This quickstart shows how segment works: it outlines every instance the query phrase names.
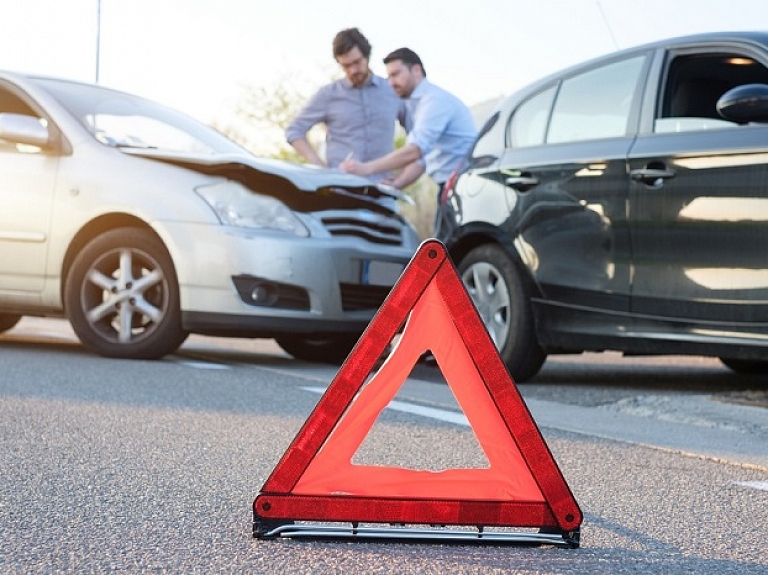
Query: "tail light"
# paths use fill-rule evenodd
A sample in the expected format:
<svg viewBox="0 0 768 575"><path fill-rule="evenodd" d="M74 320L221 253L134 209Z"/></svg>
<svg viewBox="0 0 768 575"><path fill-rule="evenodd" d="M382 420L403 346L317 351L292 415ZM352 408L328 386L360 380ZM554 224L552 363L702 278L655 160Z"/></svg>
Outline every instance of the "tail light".
<svg viewBox="0 0 768 575"><path fill-rule="evenodd" d="M460 162L453 171L444 184L439 199L439 204L443 205L447 202L447 198L453 190L458 179L459 174L461 170L462 165Z"/></svg>

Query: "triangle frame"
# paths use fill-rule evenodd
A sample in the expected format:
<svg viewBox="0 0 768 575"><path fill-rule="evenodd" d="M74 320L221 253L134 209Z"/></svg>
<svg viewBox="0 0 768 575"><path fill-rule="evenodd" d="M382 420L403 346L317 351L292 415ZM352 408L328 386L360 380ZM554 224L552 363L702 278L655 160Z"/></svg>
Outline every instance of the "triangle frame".
<svg viewBox="0 0 768 575"><path fill-rule="evenodd" d="M488 543L501 542L549 543L577 548L583 515L529 411L510 376L443 244L433 238L423 243L253 502L254 537L268 539L280 536L307 537L398 539L447 539ZM434 489L445 475L428 473L425 482L404 487L405 492L387 493L386 487L359 495L342 478L348 475L355 481L351 456L359 442L343 449L340 457L329 459L340 442L334 432L342 425L366 425L364 432L369 433L373 420L353 417L363 403L355 401L363 392L388 386L373 409L377 413L388 404L403 381L375 381L398 353L406 367L413 367L421 348L400 350L401 341L370 383L367 378L407 319L404 340L415 311L438 300L444 308L478 378L474 388L460 392L482 396L483 415L471 417L449 373L443 372L491 463L491 469L465 470L466 482L455 491ZM510 475L504 456L490 455L479 427L489 412L502 424L492 430L509 440L506 453L526 469L535 486L499 497L483 494L463 497L461 489L475 491L478 484ZM539 528L542 535L526 533L511 539L502 534L496 539L485 527ZM395 525L418 524L434 527L412 530L388 530L359 528L360 522ZM351 522L351 531L317 525L308 529L294 527L296 521ZM463 531L436 532L434 526L477 526L479 531L472 536ZM307 479L344 464L336 477L319 482ZM442 352L437 357L439 367L450 364ZM406 474L403 483L418 477L408 470L400 470ZM376 474L397 473L391 468L377 468Z"/></svg>

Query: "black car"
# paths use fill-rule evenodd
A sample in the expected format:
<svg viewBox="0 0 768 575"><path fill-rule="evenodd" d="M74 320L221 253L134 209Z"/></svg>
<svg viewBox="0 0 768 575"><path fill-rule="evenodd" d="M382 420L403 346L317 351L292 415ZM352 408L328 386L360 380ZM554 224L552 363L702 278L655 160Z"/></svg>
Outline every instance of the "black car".
<svg viewBox="0 0 768 575"><path fill-rule="evenodd" d="M737 32L682 37L640 46L595 59L542 79L506 99L487 120L466 163L445 187L439 210L438 238L445 243L514 379L521 382L536 374L548 354L616 350L632 355L689 354L715 356L737 372L768 373L768 32Z"/></svg>

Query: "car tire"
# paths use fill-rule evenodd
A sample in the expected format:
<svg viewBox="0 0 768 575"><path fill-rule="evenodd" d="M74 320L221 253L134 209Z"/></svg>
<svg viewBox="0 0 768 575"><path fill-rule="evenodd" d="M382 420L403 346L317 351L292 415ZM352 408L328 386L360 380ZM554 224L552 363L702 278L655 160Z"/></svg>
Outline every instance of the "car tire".
<svg viewBox="0 0 768 575"><path fill-rule="evenodd" d="M296 359L318 363L341 364L347 357L359 339L358 335L341 334L330 336L319 337L297 336L280 336L275 339L281 348Z"/></svg>
<svg viewBox="0 0 768 575"><path fill-rule="evenodd" d="M11 329L21 320L22 316L20 315L4 314L0 314L0 333L6 332Z"/></svg>
<svg viewBox="0 0 768 575"><path fill-rule="evenodd" d="M764 375L768 374L768 361L760 360L748 360L740 359L720 358L721 362L730 369L735 372L743 374L756 375Z"/></svg>
<svg viewBox="0 0 768 575"><path fill-rule="evenodd" d="M65 287L65 304L68 318L80 340L93 351L108 357L132 359L156 359L175 351L187 337L181 326L180 301L178 283L172 261L163 243L151 232L138 228L118 228L104 233L91 240L79 253L69 271Z"/></svg>
<svg viewBox="0 0 768 575"><path fill-rule="evenodd" d="M494 244L486 244L472 250L460 262L458 268L460 276L477 308L480 316L515 382L523 382L534 376L541 368L546 358L546 354L537 341L528 291L525 286L518 268L501 247Z"/></svg>

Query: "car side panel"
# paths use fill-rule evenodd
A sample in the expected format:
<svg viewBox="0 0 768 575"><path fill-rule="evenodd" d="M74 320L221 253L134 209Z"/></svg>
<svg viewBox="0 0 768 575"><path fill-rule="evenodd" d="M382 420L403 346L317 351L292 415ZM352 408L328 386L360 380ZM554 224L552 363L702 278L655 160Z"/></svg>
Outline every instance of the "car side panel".
<svg viewBox="0 0 768 575"><path fill-rule="evenodd" d="M629 249L626 216L627 190L625 160L632 138L617 138L608 140L542 147L538 149L508 150L504 155L500 176L513 171L520 172L538 180L539 184L529 191L511 196L511 221L509 230L532 276L549 302L576 306L595 307L620 311L629 311Z"/></svg>
<svg viewBox="0 0 768 575"><path fill-rule="evenodd" d="M737 323L764 323L762 330L768 333L768 144L768 128L756 126L672 134L658 134L639 138L631 153L630 170L639 170L651 166L668 169L675 175L654 185L637 181L631 187L631 228L635 268L632 305L633 313L711 322L724 322L722 329L738 329Z"/></svg>
<svg viewBox="0 0 768 575"><path fill-rule="evenodd" d="M46 275L46 260L51 240L50 225L56 174L59 158L33 150L22 152L14 146L0 145L0 194L4 208L0 212L0 305L3 301L23 305L33 302L39 302Z"/></svg>

